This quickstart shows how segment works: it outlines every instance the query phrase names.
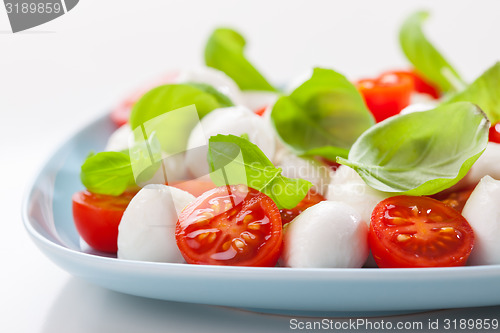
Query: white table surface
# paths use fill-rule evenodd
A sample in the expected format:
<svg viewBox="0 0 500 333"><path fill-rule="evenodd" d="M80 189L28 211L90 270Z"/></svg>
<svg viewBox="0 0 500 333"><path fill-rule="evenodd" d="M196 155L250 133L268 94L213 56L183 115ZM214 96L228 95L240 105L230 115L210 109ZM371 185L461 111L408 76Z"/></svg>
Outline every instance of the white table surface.
<svg viewBox="0 0 500 333"><path fill-rule="evenodd" d="M285 82L313 66L332 67L352 78L374 75L386 69L404 67L406 63L397 43L397 29L405 15L418 8L430 8L433 14L426 27L431 37L467 80L472 79L500 58L500 19L500 2L496 1L275 1L159 1L82 0L72 11L56 20L22 33L11 34L6 13L0 5L0 138L2 154L0 168L2 179L0 193L2 212L0 239L1 270L0 275L0 332L223 332L290 331L290 318L259 314L218 307L157 301L120 294L94 286L73 277L53 264L38 251L23 228L20 213L21 201L27 185L47 157L70 135L92 119L105 112L131 90L173 68L185 68L201 66L204 40L216 25L234 26L243 32L249 42L248 55L273 82ZM448 310L390 319L426 320L436 318L500 318L500 307Z"/></svg>

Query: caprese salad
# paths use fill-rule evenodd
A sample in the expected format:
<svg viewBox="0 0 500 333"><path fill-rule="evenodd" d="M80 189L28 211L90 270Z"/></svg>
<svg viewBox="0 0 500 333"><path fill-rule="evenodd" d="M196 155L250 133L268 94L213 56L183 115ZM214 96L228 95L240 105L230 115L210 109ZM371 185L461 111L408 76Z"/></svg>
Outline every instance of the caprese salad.
<svg viewBox="0 0 500 333"><path fill-rule="evenodd" d="M96 250L116 254L118 259L212 265L309 267L313 268L408 267L438 267L467 265L500 264L500 90L500 63L496 63L471 83L466 83L421 31L427 12L417 12L406 18L400 30L400 44L413 69L387 71L376 77L351 81L332 69L316 68L299 82L281 90L270 83L244 56L245 39L237 32L227 28L216 29L206 43L204 68L172 72L129 97L112 111L111 118L117 128L108 141L105 151L89 154L81 166L81 180L86 189L73 195L73 214L76 227L83 240Z"/></svg>

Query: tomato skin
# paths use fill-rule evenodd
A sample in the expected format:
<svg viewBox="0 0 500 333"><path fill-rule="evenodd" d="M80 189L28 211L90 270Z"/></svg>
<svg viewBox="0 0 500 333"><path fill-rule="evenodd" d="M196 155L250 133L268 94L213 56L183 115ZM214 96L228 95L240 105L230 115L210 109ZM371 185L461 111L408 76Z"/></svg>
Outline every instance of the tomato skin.
<svg viewBox="0 0 500 333"><path fill-rule="evenodd" d="M72 199L72 206L74 222L78 232L88 245L97 250L109 253L117 253L117 248L118 227L124 211L135 194L135 193L126 192L120 196L114 196L95 194L88 191L81 191L73 194Z"/></svg>
<svg viewBox="0 0 500 333"><path fill-rule="evenodd" d="M268 107L269 106L265 106L263 107L262 107L256 110L254 110L254 113L260 116L263 116Z"/></svg>
<svg viewBox="0 0 500 333"><path fill-rule="evenodd" d="M326 198L315 190L311 189L304 198L297 206L291 209L281 209L280 211L282 223L284 225L290 222L305 210L310 207L322 201L326 201Z"/></svg>
<svg viewBox="0 0 500 333"><path fill-rule="evenodd" d="M187 263L194 264L275 267L281 253L282 243L282 231L281 218L277 207L273 200L266 195L254 189L241 185L231 185L218 187L203 194L185 208L180 215L176 225L176 244Z"/></svg>
<svg viewBox="0 0 500 333"><path fill-rule="evenodd" d="M380 122L399 113L404 108L410 104L411 95L414 90L414 84L412 79L407 76L401 76L390 73L384 74L374 79L362 79L357 82L357 87L363 97L368 108L375 118L376 122Z"/></svg>
<svg viewBox="0 0 500 333"><path fill-rule="evenodd" d="M497 122L490 127L489 132L489 141L492 142L496 143L500 143L500 122Z"/></svg>
<svg viewBox="0 0 500 333"><path fill-rule="evenodd" d="M413 80L414 86L414 91L419 93L426 94L430 96L435 99L440 99L441 94L438 88L431 83L427 81L419 74L414 70L399 70L395 71L390 71L383 74L394 74L400 76L407 76Z"/></svg>
<svg viewBox="0 0 500 333"><path fill-rule="evenodd" d="M368 240L374 259L380 268L446 267L459 266L465 265L474 244L474 232L463 216L452 208L434 199L428 197L394 196L381 201L374 209L371 220Z"/></svg>
<svg viewBox="0 0 500 333"><path fill-rule="evenodd" d="M194 180L179 181L171 183L165 185L169 185L185 191L191 194L196 197L197 197L210 190L214 189L217 186L210 180L202 180L192 179Z"/></svg>

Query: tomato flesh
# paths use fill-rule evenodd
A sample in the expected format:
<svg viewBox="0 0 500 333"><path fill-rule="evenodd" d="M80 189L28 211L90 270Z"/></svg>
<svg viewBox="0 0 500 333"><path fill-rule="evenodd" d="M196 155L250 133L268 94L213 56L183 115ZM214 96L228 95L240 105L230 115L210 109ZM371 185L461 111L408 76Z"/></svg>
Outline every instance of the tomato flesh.
<svg viewBox="0 0 500 333"><path fill-rule="evenodd" d="M459 212L437 200L428 197L396 196L381 201L375 208L372 215L369 236L369 244L378 267L385 268L410 267L436 267L459 266L465 265L473 246L474 240L473 230L465 219Z"/></svg>
<svg viewBox="0 0 500 333"><path fill-rule="evenodd" d="M496 143L500 143L500 122L497 122L490 127L489 134L489 141L492 142Z"/></svg>
<svg viewBox="0 0 500 333"><path fill-rule="evenodd" d="M391 73L386 73L375 79L364 79L357 82L358 89L364 98L367 107L371 112L375 118L376 122L380 122L399 113L404 108L410 104L411 95L414 90L414 85L413 81L410 77L402 75L398 75Z"/></svg>
<svg viewBox="0 0 500 333"><path fill-rule="evenodd" d="M176 237L177 245L186 262L193 264L252 266L274 266L280 255L282 243L282 229L280 213L275 203L266 195L254 189L241 185L231 185L218 187L205 193L185 208L179 217L176 227Z"/></svg>
<svg viewBox="0 0 500 333"><path fill-rule="evenodd" d="M127 192L119 196L112 196L92 193L88 191L81 191L76 193L72 197L72 206L74 221L77 231L86 243L93 248L99 251L110 253L117 253L117 248L118 226L125 210L135 193Z"/></svg>
<svg viewBox="0 0 500 333"><path fill-rule="evenodd" d="M441 95L440 91L436 86L429 82L420 75L414 70L400 70L387 72L384 74L392 74L400 76L406 76L410 78L413 82L414 87L414 91L419 93L426 94L430 96L435 99L439 99Z"/></svg>
<svg viewBox="0 0 500 333"><path fill-rule="evenodd" d="M284 225L290 222L305 210L310 207L322 201L327 200L322 195L315 190L311 189L304 198L305 199L301 200L297 206L291 209L281 209L280 211L282 223Z"/></svg>
<svg viewBox="0 0 500 333"><path fill-rule="evenodd" d="M431 197L440 201L456 210L461 213L467 201L474 190L476 186L472 186L461 190L449 193L437 193Z"/></svg>

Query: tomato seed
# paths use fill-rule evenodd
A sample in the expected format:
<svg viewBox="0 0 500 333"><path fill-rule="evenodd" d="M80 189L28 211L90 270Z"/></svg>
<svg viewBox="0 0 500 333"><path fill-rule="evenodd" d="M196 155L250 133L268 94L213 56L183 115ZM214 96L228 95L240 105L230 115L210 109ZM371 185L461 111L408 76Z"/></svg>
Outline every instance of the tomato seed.
<svg viewBox="0 0 500 333"><path fill-rule="evenodd" d="M399 234L397 237L397 241L402 242L409 240L411 237L411 236L404 234Z"/></svg>

